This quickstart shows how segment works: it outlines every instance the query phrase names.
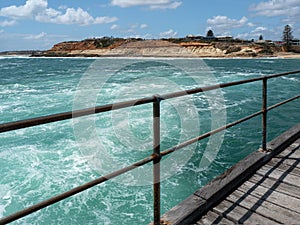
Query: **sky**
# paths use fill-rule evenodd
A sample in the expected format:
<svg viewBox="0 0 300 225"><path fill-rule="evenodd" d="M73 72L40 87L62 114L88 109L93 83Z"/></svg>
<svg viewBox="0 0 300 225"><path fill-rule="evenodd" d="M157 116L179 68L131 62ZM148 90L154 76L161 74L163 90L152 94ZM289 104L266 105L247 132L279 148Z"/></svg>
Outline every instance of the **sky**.
<svg viewBox="0 0 300 225"><path fill-rule="evenodd" d="M0 0L0 51L19 50L43 50L50 49L54 44L65 41L77 41L89 38L96 38L105 36L122 37L136 37L150 39L177 37L184 37L188 35L200 35L205 36L209 28L213 31L215 36L232 36L236 38L257 40L261 34L265 40L281 40L284 27L288 23L292 28L294 38L300 39L300 0L196 0L75 0Z"/></svg>

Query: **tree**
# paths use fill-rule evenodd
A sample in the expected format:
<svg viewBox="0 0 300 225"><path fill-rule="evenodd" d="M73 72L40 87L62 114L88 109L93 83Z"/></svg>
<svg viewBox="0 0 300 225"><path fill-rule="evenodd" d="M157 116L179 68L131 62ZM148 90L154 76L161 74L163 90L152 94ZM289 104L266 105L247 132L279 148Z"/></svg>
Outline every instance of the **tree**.
<svg viewBox="0 0 300 225"><path fill-rule="evenodd" d="M285 44L287 51L289 51L291 43L291 42L293 39L292 33L292 29L291 26L287 25L284 27L283 36L283 41Z"/></svg>
<svg viewBox="0 0 300 225"><path fill-rule="evenodd" d="M263 36L261 34L259 37L260 42L261 41L263 40Z"/></svg>
<svg viewBox="0 0 300 225"><path fill-rule="evenodd" d="M206 37L210 37L210 38L214 37L214 34L212 30L208 30Z"/></svg>

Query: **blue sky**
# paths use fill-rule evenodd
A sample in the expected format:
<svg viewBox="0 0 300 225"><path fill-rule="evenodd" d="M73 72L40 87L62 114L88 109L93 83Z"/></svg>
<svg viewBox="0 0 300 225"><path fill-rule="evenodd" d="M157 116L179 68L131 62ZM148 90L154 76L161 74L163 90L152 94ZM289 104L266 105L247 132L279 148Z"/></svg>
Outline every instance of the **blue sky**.
<svg viewBox="0 0 300 225"><path fill-rule="evenodd" d="M261 33L265 39L281 40L283 29L286 24L292 25L294 38L300 38L300 0L211 0L207 1L197 0L75 0L0 0L0 51L13 50L38 49L42 50L51 48L55 43L72 40L81 40L86 38L107 36L122 37L139 37L149 39L166 37L183 37L189 34L198 35L206 35L207 29L212 29L216 36L230 35L237 38L248 39L257 39Z"/></svg>

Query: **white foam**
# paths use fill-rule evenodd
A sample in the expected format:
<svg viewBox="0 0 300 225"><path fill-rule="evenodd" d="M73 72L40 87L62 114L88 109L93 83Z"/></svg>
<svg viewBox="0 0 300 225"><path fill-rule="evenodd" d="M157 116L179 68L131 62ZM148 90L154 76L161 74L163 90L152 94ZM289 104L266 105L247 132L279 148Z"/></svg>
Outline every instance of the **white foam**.
<svg viewBox="0 0 300 225"><path fill-rule="evenodd" d="M10 186L6 184L0 184L0 218L4 216L5 211L6 207L10 205L11 203L11 197L12 197L11 195Z"/></svg>

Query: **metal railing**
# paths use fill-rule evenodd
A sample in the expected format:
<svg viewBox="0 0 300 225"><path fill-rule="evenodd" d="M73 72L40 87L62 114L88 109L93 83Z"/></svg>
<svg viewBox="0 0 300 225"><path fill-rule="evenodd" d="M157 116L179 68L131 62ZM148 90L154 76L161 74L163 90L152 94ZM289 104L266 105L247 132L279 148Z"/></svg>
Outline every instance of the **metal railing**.
<svg viewBox="0 0 300 225"><path fill-rule="evenodd" d="M0 224L4 224L12 222L28 215L56 203L95 186L120 175L139 167L151 162L153 163L153 186L154 198L153 202L154 212L153 219L154 225L160 225L160 164L161 158L167 155L210 136L253 118L262 114L262 149L267 152L267 112L282 105L297 99L300 98L300 95L288 99L271 106L267 108L267 80L293 74L300 74L300 70L289 72L243 80L234 82L224 83L208 86L187 90L161 95L127 101L90 108L35 118L2 124L0 124L0 133L55 122L80 117L109 111L151 103L153 104L153 154L133 164L96 179L46 200L20 211L0 219ZM255 113L213 130L172 147L163 151L160 150L160 103L165 100L208 91L223 88L249 83L257 82L258 81L262 81L262 109Z"/></svg>

